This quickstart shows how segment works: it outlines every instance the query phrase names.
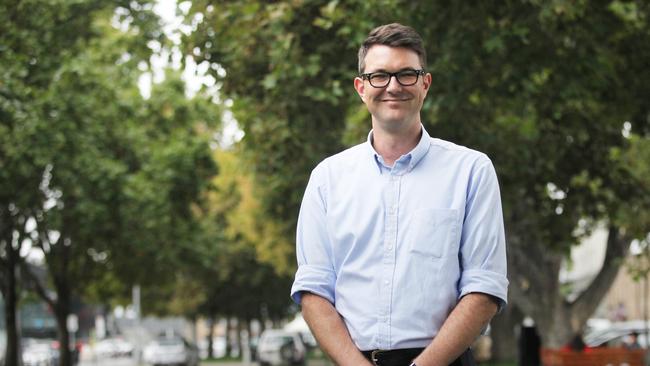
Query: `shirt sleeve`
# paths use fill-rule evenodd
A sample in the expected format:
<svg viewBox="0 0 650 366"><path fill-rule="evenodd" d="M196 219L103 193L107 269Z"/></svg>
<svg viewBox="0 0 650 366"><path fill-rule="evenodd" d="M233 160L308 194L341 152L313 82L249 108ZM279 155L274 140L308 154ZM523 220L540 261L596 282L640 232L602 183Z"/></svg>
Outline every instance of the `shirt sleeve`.
<svg viewBox="0 0 650 366"><path fill-rule="evenodd" d="M336 278L331 259L331 247L328 234L326 217L327 209L326 203L327 191L324 176L324 167L321 163L312 173L302 201L297 225L296 250L298 266L291 292L291 297L295 303L300 304L302 292L306 291L320 296L335 304L334 289Z"/></svg>
<svg viewBox="0 0 650 366"><path fill-rule="evenodd" d="M500 193L496 173L492 164L486 156L487 162L480 162L472 173L467 191L466 209L463 225L460 249L462 272L459 284L459 291L460 297L473 292L479 292L494 296L499 300L499 311L507 304L507 265L504 228Z"/></svg>

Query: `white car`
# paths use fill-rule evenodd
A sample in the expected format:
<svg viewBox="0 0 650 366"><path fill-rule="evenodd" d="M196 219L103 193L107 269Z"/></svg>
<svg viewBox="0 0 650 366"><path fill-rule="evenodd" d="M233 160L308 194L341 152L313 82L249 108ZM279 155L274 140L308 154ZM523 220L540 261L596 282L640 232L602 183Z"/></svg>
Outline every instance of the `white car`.
<svg viewBox="0 0 650 366"><path fill-rule="evenodd" d="M632 321L612 322L607 325L593 329L588 330L585 335L584 341L588 347L600 347L604 346L615 347L619 347L624 346L631 334L635 332L638 336L637 343L643 348L647 348L648 342L645 336L646 326L645 322L641 320L630 320Z"/></svg>
<svg viewBox="0 0 650 366"><path fill-rule="evenodd" d="M143 360L147 365L158 366L197 366L199 362L199 356L197 347L189 343L182 337L175 335L176 336L161 337L153 341L146 345L143 351Z"/></svg>
<svg viewBox="0 0 650 366"><path fill-rule="evenodd" d="M58 351L53 348L52 340L42 340L29 338L21 339L23 366L55 366L58 362Z"/></svg>
<svg viewBox="0 0 650 366"><path fill-rule="evenodd" d="M94 354L99 358L131 357L134 352L134 345L131 343L121 338L107 338L97 342L94 346Z"/></svg>
<svg viewBox="0 0 650 366"><path fill-rule="evenodd" d="M306 348L299 332L286 331L277 329L265 330L260 337L257 350L258 360L261 366L276 365L305 365L306 359Z"/></svg>

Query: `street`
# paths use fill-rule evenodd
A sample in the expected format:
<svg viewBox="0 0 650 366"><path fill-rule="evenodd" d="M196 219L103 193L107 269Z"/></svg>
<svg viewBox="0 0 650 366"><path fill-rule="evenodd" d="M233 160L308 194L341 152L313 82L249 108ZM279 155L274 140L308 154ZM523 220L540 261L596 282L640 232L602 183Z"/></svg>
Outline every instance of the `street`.
<svg viewBox="0 0 650 366"><path fill-rule="evenodd" d="M138 363L137 359L123 357L121 358L107 358L103 359L93 358L84 358L80 361L79 366L145 366ZM246 364L239 362L207 362L205 361L200 363L200 366L246 366ZM333 364L326 360L311 360L306 364L309 366L330 366ZM254 362L247 365L259 365Z"/></svg>
<svg viewBox="0 0 650 366"><path fill-rule="evenodd" d="M95 358L91 359L82 359L79 364L79 366L138 366L138 363L136 359L123 357L124 358L111 358L99 359Z"/></svg>
<svg viewBox="0 0 650 366"><path fill-rule="evenodd" d="M106 349L102 351L99 349L101 341L95 341L85 345L81 350L79 366L146 366L142 361L142 353L146 345L159 334L171 331L177 334L186 334L188 329L188 325L185 321L181 321L177 319L167 319L148 318L138 321L123 319L116 319L116 326L120 331L120 338L128 342L134 347L132 357L111 357L105 353ZM201 361L199 366L258 366L257 362L249 362ZM307 362L307 366L330 366L333 364L325 359L314 359Z"/></svg>

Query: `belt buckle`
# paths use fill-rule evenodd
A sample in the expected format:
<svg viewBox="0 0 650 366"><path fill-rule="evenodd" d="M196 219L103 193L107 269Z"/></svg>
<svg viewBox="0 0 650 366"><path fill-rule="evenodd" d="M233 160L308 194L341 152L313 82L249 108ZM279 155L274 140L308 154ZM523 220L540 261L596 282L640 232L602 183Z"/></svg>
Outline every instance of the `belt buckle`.
<svg viewBox="0 0 650 366"><path fill-rule="evenodd" d="M382 350L376 349L371 352L371 359L373 363L375 366L379 366L378 361L379 363L379 359L376 356L381 353L385 352L385 350Z"/></svg>

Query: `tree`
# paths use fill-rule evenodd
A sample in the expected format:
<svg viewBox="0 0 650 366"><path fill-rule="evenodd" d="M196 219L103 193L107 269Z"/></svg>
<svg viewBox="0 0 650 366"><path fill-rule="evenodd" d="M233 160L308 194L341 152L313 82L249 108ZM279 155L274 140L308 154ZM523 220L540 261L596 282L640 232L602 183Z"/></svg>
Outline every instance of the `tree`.
<svg viewBox="0 0 650 366"><path fill-rule="evenodd" d="M480 148L494 158L502 183L507 232L512 304L535 318L546 346L559 346L580 330L612 283L634 235L629 222L622 220L623 214L647 205L647 183L631 172L631 166L615 157L615 151L627 151L631 143L622 132L625 120L641 133L647 134L648 107L641 96L647 91L647 85L636 84L643 68L628 50L648 38L647 30L634 24L636 16L647 19L647 10L641 3L592 2L578 5L546 4L514 4L507 8L485 8L482 17L464 5L450 8L434 7L428 12L450 21L451 25L426 28L429 36L443 40L432 52L445 56L432 65L435 80L429 121L461 121L466 125L459 129L451 123L439 123L433 126L434 134ZM610 227L606 258L603 268L591 285L574 300L568 300L553 273L557 274L563 259L570 247L590 232L592 224L605 221ZM622 14L621 6L636 15ZM512 326L506 326L503 332L512 332ZM642 47L639 52L648 54L648 49Z"/></svg>
<svg viewBox="0 0 650 366"><path fill-rule="evenodd" d="M162 85L165 95L154 89L150 101L137 103L132 111L127 111L129 100L137 101L137 94L127 92L125 100L107 81L116 77L110 74L100 76L99 80L85 69L75 69L71 74L63 73L72 82L55 89L55 97L47 109L60 111L62 127L75 129L66 131L60 145L54 145L51 174L47 189L61 193L56 206L36 220L39 234L35 242L45 254L47 266L57 294L56 298L48 297L42 285L40 293L51 305L57 317L63 347L67 338L65 326L69 310L69 300L73 291L81 294L88 285L102 278L105 271L113 271L124 285L135 284L151 285L174 279L172 268L178 268L192 258L195 226L190 205L197 201L210 176L215 172L207 141L195 135L193 124L199 122L184 103L184 84L179 80L170 80ZM51 240L52 232L58 232L57 241ZM97 63L91 62L80 67L94 67ZM120 107L111 107L110 100Z"/></svg>
<svg viewBox="0 0 650 366"><path fill-rule="evenodd" d="M220 318L237 319L238 327L249 325L253 319L277 321L286 317L290 308L290 300L285 290L292 279L260 259L255 243L272 242L283 239L278 237L277 232L259 209L260 205L250 175L239 153L239 149L236 145L232 150L214 150L213 155L214 162L219 168L219 174L213 177L209 190L201 191L201 200L193 207L192 216L196 218L191 252L186 253L182 260L173 264L174 270L163 285L143 286L143 312L161 315L178 315L193 319L204 315L212 325ZM208 343L213 339L210 333ZM213 349L209 343L209 352Z"/></svg>
<svg viewBox="0 0 650 366"><path fill-rule="evenodd" d="M0 4L0 102L0 139L2 143L0 149L0 180L3 188L0 194L0 268L3 272L1 284L6 306L7 334L6 363L18 364L18 334L16 326L17 276L18 268L22 259L19 254L24 241L30 238L31 226L30 221L43 207L48 198L41 186L47 172L47 153L41 148L48 143L47 123L49 116L39 116L39 100L57 74L58 69L65 60L80 50L84 41L94 36L93 16L107 8L101 1L78 1L72 4L50 3L29 4L17 1L8 1ZM146 25L146 17L128 6L129 2L124 1L113 4L113 6L125 5L126 15L134 15L134 24ZM138 2L130 2L137 7Z"/></svg>
<svg viewBox="0 0 650 366"><path fill-rule="evenodd" d="M264 215L251 177L246 165L242 163L239 146L235 146L232 150L216 151L215 158L221 169L219 174L213 181L215 189L207 194L205 198L206 206L201 216L204 227L205 240L212 243L211 255L204 256L204 264L193 276L203 283L201 287L206 294L205 300L200 306L200 312L213 322L219 317L239 319L238 324L250 324L253 319L258 319L264 324L266 320L280 320L288 314L290 300L285 290L292 278L263 260L268 243L283 240L273 226L274 222Z"/></svg>
<svg viewBox="0 0 650 366"><path fill-rule="evenodd" d="M234 100L233 112L245 132L244 145L258 185L268 187L262 208L284 228L285 242L290 244L299 200L309 172L315 162L346 144L357 143L367 131L369 118L348 85L355 74L356 49L371 27L396 20L418 28L428 45L429 66L434 82L422 116L431 134L487 152L492 157L501 181L507 232L511 307L515 313L532 315L538 322L546 346L560 346L586 322L613 280L632 238L649 229L649 221L637 222L635 231L624 218L648 210L648 178L635 175L633 167L615 155L630 150L630 142L623 132L626 127L647 140L650 113L647 98L650 84L643 60L649 57L648 5L641 1L594 1L577 3L528 1L473 3L383 1L369 5L361 1L268 2L245 0L219 5L218 9L205 2L194 2L191 15L200 21L195 32L184 40L187 48L201 60L220 65L213 74L223 85L222 91ZM591 286L572 302L561 292L557 274L566 252L598 222L606 222L610 228L605 266ZM503 341L499 356L513 358L512 327L516 321L503 316L494 323L495 336ZM288 260L275 257L282 264Z"/></svg>
<svg viewBox="0 0 650 366"><path fill-rule="evenodd" d="M0 151L3 189L0 212L3 221L1 248L3 268L12 275L20 265L23 276L31 278L39 294L52 308L57 321L61 350L61 365L71 365L67 324L72 294L80 296L96 290L98 282L118 278L123 286L171 277L169 271L191 251L195 225L191 210L216 170L210 155L208 130L218 125L220 118L218 109L205 94L188 101L181 78L170 74L164 84L154 88L150 100L143 99L137 87L140 65L146 65L151 52L147 44L151 41L163 41L151 4L132 2L105 7L103 2L88 1L71 4L66 7L45 4L36 11L21 4L8 8L9 31L2 33L9 47L3 50L2 98L0 106L2 147ZM41 282L17 254L23 242L42 252L48 272L48 282ZM10 316L15 307L11 295L14 277L8 276L3 284L3 294L7 300L8 328L16 326ZM10 339L7 348L7 363L17 364L18 339ZM128 28L124 31L114 28L110 21L116 17ZM15 338L15 330L7 335Z"/></svg>
<svg viewBox="0 0 650 366"><path fill-rule="evenodd" d="M214 213L224 229L223 234L223 243L227 246L221 249L220 278L231 290L232 297L227 297L221 301L230 307L225 313L248 322L253 319L268 320L281 320L288 314L290 300L285 290L292 280L292 276L283 272L283 263L275 267L268 262L277 256L270 252L271 244L285 239L275 226L276 222L270 219L261 208L260 196L255 185L248 167L240 153L240 149L236 148L232 151L220 151L216 154L218 163L223 169L221 174L215 178L215 191L210 200L213 204Z"/></svg>

